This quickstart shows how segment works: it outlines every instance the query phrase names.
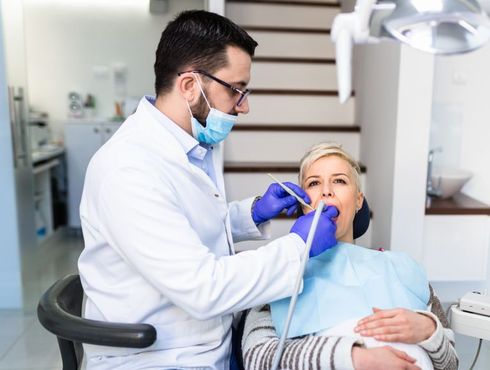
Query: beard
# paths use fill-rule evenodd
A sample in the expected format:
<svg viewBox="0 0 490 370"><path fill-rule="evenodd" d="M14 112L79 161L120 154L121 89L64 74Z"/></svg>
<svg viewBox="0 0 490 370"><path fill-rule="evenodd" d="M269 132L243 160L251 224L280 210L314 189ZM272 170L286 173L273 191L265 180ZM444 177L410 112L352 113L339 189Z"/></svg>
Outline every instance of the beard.
<svg viewBox="0 0 490 370"><path fill-rule="evenodd" d="M206 120L209 110L209 108L206 102L206 101L202 95L201 94L198 102L195 107L191 108L191 111L195 119L196 118L205 128L206 126Z"/></svg>

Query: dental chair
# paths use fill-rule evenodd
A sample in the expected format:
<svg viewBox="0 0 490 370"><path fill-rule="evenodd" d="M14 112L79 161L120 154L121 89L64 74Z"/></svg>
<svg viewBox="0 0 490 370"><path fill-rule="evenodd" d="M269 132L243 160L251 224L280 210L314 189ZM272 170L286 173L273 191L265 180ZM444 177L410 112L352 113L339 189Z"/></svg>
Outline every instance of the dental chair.
<svg viewBox="0 0 490 370"><path fill-rule="evenodd" d="M353 235L354 239L358 239L365 234L369 227L371 216L371 211L368 204L367 200L364 198L362 206L356 214L353 223ZM245 324L245 320L249 310L241 311L241 315L235 330L234 331L232 341L233 351L235 354L237 362L238 370L244 370L243 359L243 355L241 347L241 340L243 336L244 328Z"/></svg>
<svg viewBox="0 0 490 370"><path fill-rule="evenodd" d="M83 355L82 343L116 347L144 348L153 344L156 339L156 331L154 327L148 324L109 323L81 318L83 295L83 289L78 275L69 275L54 283L42 296L38 305L37 312L38 318L43 327L57 336L58 343L62 359L63 370L79 370L82 363Z"/></svg>

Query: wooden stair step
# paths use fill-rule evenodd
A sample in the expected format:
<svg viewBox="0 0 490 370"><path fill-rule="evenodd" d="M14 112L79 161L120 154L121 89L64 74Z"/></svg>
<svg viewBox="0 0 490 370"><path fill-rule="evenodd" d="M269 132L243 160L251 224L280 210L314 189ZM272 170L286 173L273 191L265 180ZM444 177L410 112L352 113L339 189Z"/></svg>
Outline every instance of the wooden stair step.
<svg viewBox="0 0 490 370"><path fill-rule="evenodd" d="M254 32L252 31L262 32L270 32L293 33L299 33L320 34L325 34L329 35L331 31L330 29L308 28L291 27L267 26L258 26L240 25L240 27L244 29L248 32Z"/></svg>
<svg viewBox="0 0 490 370"><path fill-rule="evenodd" d="M266 124L255 123L251 124L238 124L233 127L233 131L260 131L293 132L291 131L298 132L310 131L319 132L352 132L359 133L361 130L360 126L350 125L324 125L294 124Z"/></svg>
<svg viewBox="0 0 490 370"><path fill-rule="evenodd" d="M335 64L336 62L334 58L316 58L294 57L268 57L263 56L259 57L254 57L253 62L283 63L299 63L320 64Z"/></svg>
<svg viewBox="0 0 490 370"><path fill-rule="evenodd" d="M320 7L340 8L341 4L338 2L330 2L312 1L278 0L227 0L227 2L232 3L258 4L281 5L303 6Z"/></svg>
<svg viewBox="0 0 490 370"><path fill-rule="evenodd" d="M290 172L299 173L299 162L246 162L224 161L224 173L268 173L272 172L277 173L292 173ZM360 164L361 173L366 173L367 170L365 165Z"/></svg>
<svg viewBox="0 0 490 370"><path fill-rule="evenodd" d="M265 89L259 88L261 89L253 89L252 93L255 95L296 95L325 96L338 96L338 90L310 90L288 89ZM354 92L352 92L351 97L354 96Z"/></svg>

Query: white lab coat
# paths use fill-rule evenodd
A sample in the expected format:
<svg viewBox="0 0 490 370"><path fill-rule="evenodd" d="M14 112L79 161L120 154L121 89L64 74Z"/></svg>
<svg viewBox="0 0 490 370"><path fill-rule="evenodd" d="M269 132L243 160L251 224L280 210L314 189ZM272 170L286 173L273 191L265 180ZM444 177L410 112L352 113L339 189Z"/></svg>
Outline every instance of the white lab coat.
<svg viewBox="0 0 490 370"><path fill-rule="evenodd" d="M251 218L251 198L242 202L225 203L222 173L216 173L219 189L202 170L190 163L182 147L176 139L150 112L154 107L143 98L135 114L129 117L117 132L94 156L88 167L80 209L85 248L79 259L79 272L87 298L84 315L88 318L112 322L149 323L157 329L157 341L147 349L137 349L85 346L89 369L132 369L193 368L228 369L230 350L232 313L291 295L305 245L299 235L290 234L273 241L263 248L234 255L233 241L264 237Z"/></svg>

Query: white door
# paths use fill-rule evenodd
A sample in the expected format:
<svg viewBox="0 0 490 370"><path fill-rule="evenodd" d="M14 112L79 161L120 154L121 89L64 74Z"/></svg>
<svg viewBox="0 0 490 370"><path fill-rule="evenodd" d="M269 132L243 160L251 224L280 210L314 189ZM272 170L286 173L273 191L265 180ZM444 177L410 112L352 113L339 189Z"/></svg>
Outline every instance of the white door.
<svg viewBox="0 0 490 370"><path fill-rule="evenodd" d="M34 221L33 178L29 149L26 123L27 106L25 56L22 14L22 2L4 1L0 10L0 206L0 245L2 249L0 263L0 308L20 308L23 304L22 288L28 280L29 261L37 246ZM16 87L8 89L8 85Z"/></svg>

